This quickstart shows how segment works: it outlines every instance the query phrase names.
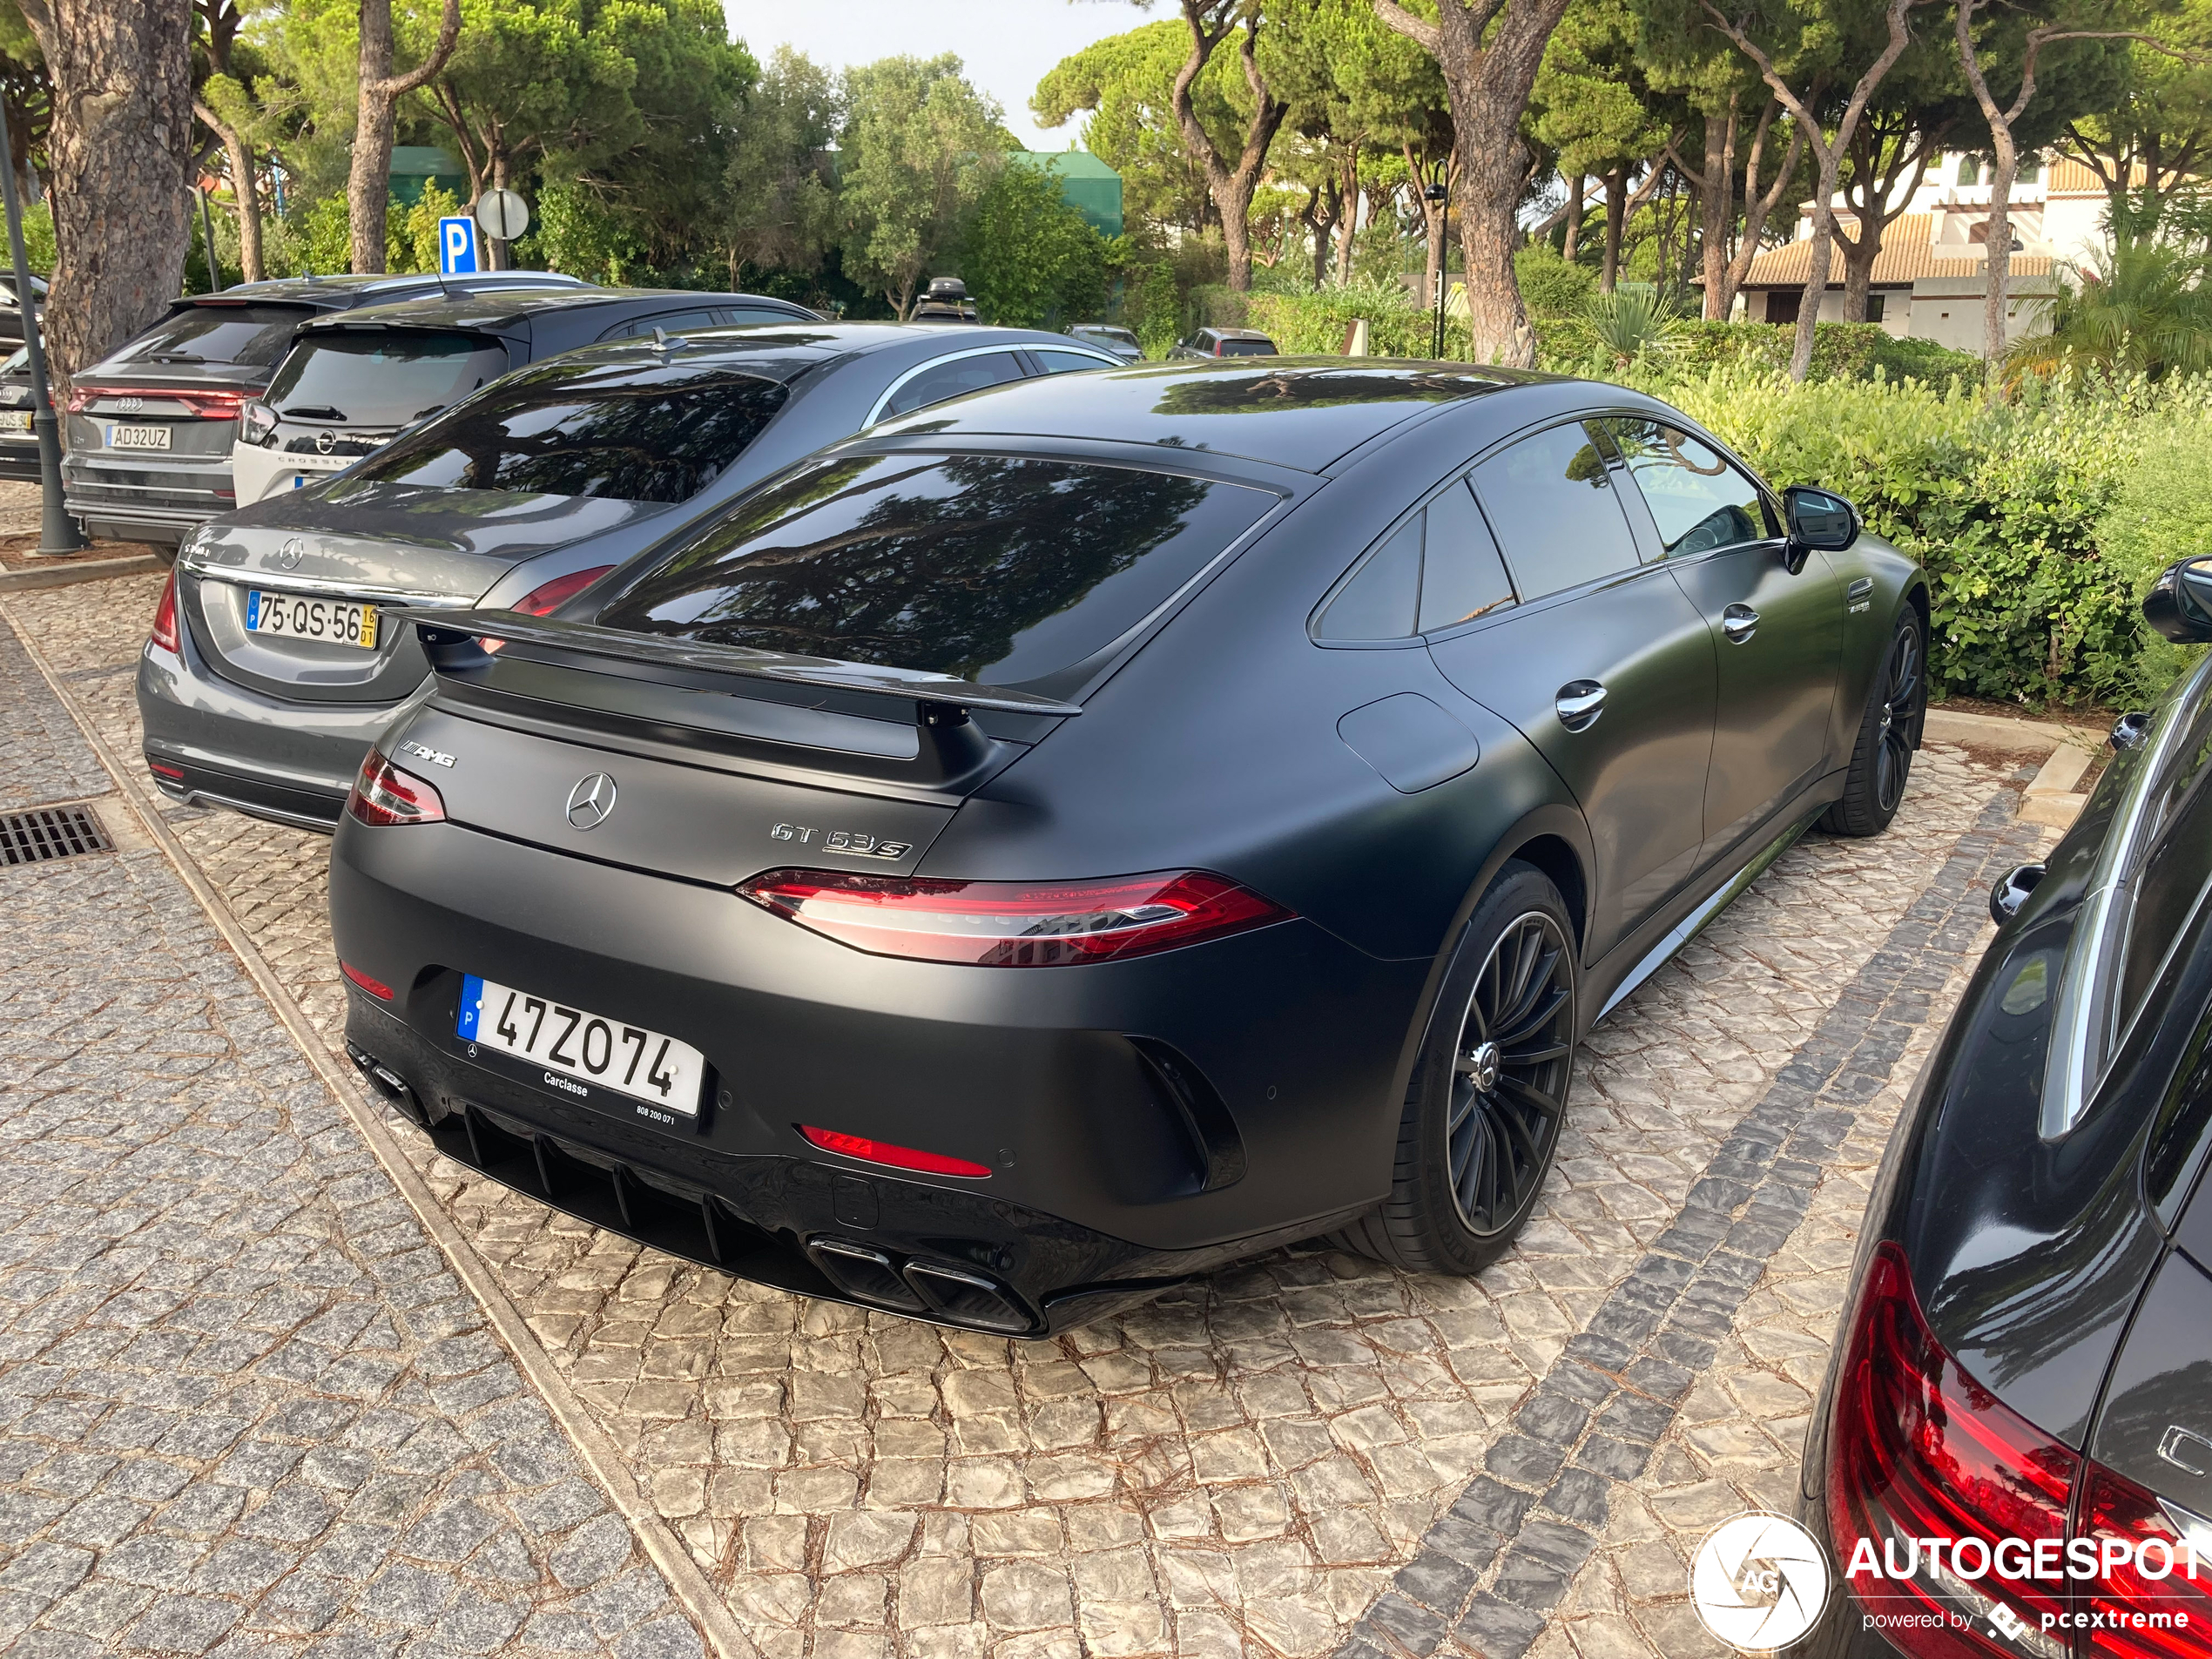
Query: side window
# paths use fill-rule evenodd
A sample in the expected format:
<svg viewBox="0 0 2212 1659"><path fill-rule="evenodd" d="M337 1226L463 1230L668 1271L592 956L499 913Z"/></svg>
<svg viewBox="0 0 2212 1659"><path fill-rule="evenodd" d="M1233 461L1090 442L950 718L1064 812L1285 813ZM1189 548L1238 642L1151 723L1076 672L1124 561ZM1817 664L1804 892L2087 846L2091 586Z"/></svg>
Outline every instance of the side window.
<svg viewBox="0 0 2212 1659"><path fill-rule="evenodd" d="M786 311L763 307L722 307L714 314L722 326L754 326L795 325L803 323L806 320Z"/></svg>
<svg viewBox="0 0 2212 1659"><path fill-rule="evenodd" d="M1046 374L1096 370L1114 365L1086 354L1055 349L1033 350L1032 354Z"/></svg>
<svg viewBox="0 0 2212 1659"><path fill-rule="evenodd" d="M1319 637L1340 640L1379 640L1407 638L1414 633L1419 612L1424 516L1418 514L1397 529L1328 605L1319 620Z"/></svg>
<svg viewBox="0 0 2212 1659"><path fill-rule="evenodd" d="M1339 641L1404 639L1463 623L1514 603L1514 593L1499 551L1464 482L1454 483L1392 534L1330 603L1318 622L1318 637Z"/></svg>
<svg viewBox="0 0 2212 1659"><path fill-rule="evenodd" d="M1769 523L1758 488L1712 446L1677 428L1645 419L1614 418L1600 422L1612 437L1651 511L1667 557L1679 557L1765 539L1779 531Z"/></svg>
<svg viewBox="0 0 2212 1659"><path fill-rule="evenodd" d="M1476 469L1472 477L1486 516L1497 534L1514 586L1526 601L1635 567L1639 561L1626 518L1615 494L1607 463L1592 436L1580 423L1550 428L1517 442Z"/></svg>
<svg viewBox="0 0 2212 1659"><path fill-rule="evenodd" d="M1419 612L1419 631L1425 634L1470 620L1514 604L1514 590L1499 550L1465 482L1457 483L1430 502L1426 514L1426 542Z"/></svg>
<svg viewBox="0 0 2212 1659"><path fill-rule="evenodd" d="M649 339L656 328L671 335L687 329L710 328L716 326L715 314L711 310L701 308L631 319L610 327L598 338L603 341L634 338Z"/></svg>
<svg viewBox="0 0 2212 1659"><path fill-rule="evenodd" d="M997 352L944 361L927 368L900 386L885 408L883 418L900 415L976 390L1026 377L1017 358L1010 352Z"/></svg>

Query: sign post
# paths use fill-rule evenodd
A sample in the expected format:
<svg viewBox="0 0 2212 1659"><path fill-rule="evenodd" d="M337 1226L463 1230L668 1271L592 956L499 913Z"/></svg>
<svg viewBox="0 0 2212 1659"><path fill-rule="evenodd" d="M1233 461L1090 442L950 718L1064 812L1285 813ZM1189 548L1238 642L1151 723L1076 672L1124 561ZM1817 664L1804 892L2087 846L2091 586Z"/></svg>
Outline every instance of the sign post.
<svg viewBox="0 0 2212 1659"><path fill-rule="evenodd" d="M489 262L491 269L508 269L507 245L524 233L530 219L527 205L518 192L502 188L491 188L482 192L473 207L475 223L492 241L495 258Z"/></svg>
<svg viewBox="0 0 2212 1659"><path fill-rule="evenodd" d="M467 215L442 218L438 223L439 271L442 275L475 273L480 268L475 222Z"/></svg>

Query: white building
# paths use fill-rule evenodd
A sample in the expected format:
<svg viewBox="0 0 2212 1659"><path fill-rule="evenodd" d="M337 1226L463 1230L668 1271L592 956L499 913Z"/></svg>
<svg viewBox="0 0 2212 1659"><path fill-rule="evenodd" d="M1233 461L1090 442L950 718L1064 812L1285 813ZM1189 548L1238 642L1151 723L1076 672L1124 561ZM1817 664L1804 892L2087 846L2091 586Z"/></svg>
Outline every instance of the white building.
<svg viewBox="0 0 2212 1659"><path fill-rule="evenodd" d="M1982 345L1990 190L1986 163L1971 156L1946 155L1929 172L1902 213L1887 226L1872 269L1867 318L1894 335L1928 339L1953 348L1979 352ZM2032 300L2051 291L2061 262L2085 262L2109 245L2103 221L2107 196L2094 173L2076 160L2025 158L2012 193L2009 215L2014 245L2010 267L2007 340L2038 325L2040 309ZM1804 203L1792 241L1757 254L1736 300L1737 318L1778 323L1797 322L1810 266L1812 204ZM1824 320L1843 320L1844 259L1838 244L1819 314ZM1838 195L1834 213L1842 229L1855 235L1858 218Z"/></svg>

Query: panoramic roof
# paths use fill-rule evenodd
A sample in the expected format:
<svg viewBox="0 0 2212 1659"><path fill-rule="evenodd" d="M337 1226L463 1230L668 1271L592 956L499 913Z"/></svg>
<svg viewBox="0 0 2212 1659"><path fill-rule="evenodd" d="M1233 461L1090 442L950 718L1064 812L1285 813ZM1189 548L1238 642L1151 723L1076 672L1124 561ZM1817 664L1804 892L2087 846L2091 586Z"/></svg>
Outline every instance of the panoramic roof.
<svg viewBox="0 0 2212 1659"><path fill-rule="evenodd" d="M882 432L1073 436L1153 443L1249 458L1315 471L1427 407L1481 395L1540 376L1468 365L1320 357L1177 361L1020 381L885 424Z"/></svg>

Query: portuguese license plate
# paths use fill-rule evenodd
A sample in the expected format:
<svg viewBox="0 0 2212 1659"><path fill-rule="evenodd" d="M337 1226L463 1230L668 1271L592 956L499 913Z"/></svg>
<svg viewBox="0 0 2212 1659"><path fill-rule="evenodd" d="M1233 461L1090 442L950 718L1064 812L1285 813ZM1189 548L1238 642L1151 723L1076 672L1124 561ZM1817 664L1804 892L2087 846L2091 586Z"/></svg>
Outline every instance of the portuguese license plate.
<svg viewBox="0 0 2212 1659"><path fill-rule="evenodd" d="M374 651L378 644L379 610L374 604L251 590L247 595L246 627L251 633L302 638Z"/></svg>
<svg viewBox="0 0 2212 1659"><path fill-rule="evenodd" d="M0 430L27 431L31 428L31 414L26 410L0 410Z"/></svg>
<svg viewBox="0 0 2212 1659"><path fill-rule="evenodd" d="M118 425L108 428L108 442L111 448L166 450L172 448L172 435L171 428L166 425Z"/></svg>
<svg viewBox="0 0 2212 1659"><path fill-rule="evenodd" d="M696 1118L706 1069L702 1052L673 1038L472 975L465 975L457 1024L457 1034L466 1042L496 1049L543 1069L544 1082L557 1091L587 1098L591 1087L602 1088L685 1118Z"/></svg>

